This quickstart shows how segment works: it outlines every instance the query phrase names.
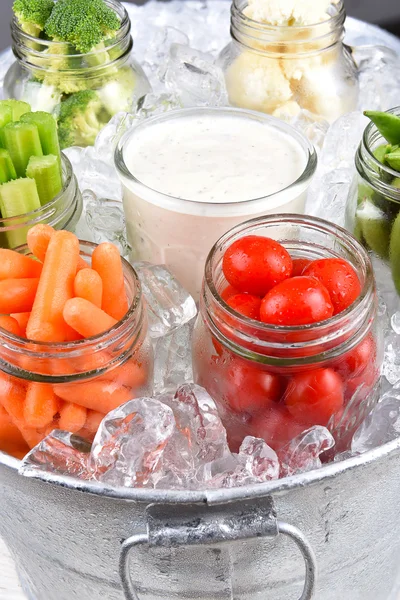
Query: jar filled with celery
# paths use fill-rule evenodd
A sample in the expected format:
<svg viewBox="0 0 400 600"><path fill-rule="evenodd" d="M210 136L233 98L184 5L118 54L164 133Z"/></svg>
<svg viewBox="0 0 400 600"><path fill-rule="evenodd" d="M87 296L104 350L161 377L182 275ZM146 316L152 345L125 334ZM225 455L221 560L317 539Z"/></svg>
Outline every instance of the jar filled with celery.
<svg viewBox="0 0 400 600"><path fill-rule="evenodd" d="M129 16L121 3L115 0L37 0L35 10L27 0L15 0L13 7L14 17L11 25L13 50L16 60L7 73L4 86L6 97L19 99L28 102L33 109L53 113L58 119L61 148L92 145L98 133L117 112L130 111L135 104L149 89L148 81L142 69L132 57L133 44Z"/></svg>
<svg viewBox="0 0 400 600"><path fill-rule="evenodd" d="M31 112L29 104L16 100L5 100L0 102L0 195L0 248L15 248L26 243L26 238L29 228L38 223L46 223L57 229L67 229L73 231L82 213L82 198L68 158L61 153L58 138L56 121L52 115L44 112Z"/></svg>

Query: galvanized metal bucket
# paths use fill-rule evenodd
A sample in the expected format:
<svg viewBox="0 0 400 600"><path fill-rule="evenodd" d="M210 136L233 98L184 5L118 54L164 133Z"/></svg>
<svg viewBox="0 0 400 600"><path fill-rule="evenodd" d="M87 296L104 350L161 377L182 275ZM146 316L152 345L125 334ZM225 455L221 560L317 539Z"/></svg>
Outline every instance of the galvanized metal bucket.
<svg viewBox="0 0 400 600"><path fill-rule="evenodd" d="M193 599L198 600L304 600L314 597L323 600L394 600L400 569L400 521L399 517L400 443L398 439L364 455L328 465L319 470L256 486L219 491L187 492L134 489L108 489L101 485L48 474L39 479L29 479L18 474L18 461L0 454L0 532L15 559L25 589L32 600L137 600Z"/></svg>

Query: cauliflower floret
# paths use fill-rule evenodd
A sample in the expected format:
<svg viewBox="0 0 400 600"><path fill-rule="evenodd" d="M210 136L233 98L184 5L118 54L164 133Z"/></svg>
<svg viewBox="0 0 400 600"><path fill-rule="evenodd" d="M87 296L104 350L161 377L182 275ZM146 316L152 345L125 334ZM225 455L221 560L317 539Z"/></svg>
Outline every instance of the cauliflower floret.
<svg viewBox="0 0 400 600"><path fill-rule="evenodd" d="M294 100L290 100L276 109L272 114L275 117L285 121L289 121L300 113L301 109L300 105Z"/></svg>
<svg viewBox="0 0 400 600"><path fill-rule="evenodd" d="M230 102L235 105L267 113L271 113L277 108L292 99L292 93L289 82L282 71L278 60L265 57L249 52L242 52L235 60L228 69L226 73L226 83Z"/></svg>
<svg viewBox="0 0 400 600"><path fill-rule="evenodd" d="M245 15L253 20L275 26L304 26L311 25L325 21L329 16L329 7L339 0L249 0L248 5L244 11Z"/></svg>

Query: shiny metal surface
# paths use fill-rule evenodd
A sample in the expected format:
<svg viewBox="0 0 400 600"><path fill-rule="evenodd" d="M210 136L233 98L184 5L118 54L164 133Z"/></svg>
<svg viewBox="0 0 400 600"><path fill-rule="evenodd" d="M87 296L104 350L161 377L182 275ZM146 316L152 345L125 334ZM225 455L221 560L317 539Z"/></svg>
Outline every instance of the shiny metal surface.
<svg viewBox="0 0 400 600"><path fill-rule="evenodd" d="M100 600L123 600L124 596L119 578L118 563L122 543L132 536L147 533L149 505L156 505L157 515L175 515L178 520L188 512L204 516L219 529L227 516L241 510L243 501L256 516L256 506L270 509L272 500L278 521L288 522L305 534L316 555L318 568L315 599L321 600L388 600L398 579L400 563L400 523L398 517L398 482L400 475L400 439L358 457L325 466L320 470L261 485L229 490L186 492L134 489L107 489L102 485L47 475L42 480L20 477L17 471L18 461L2 455L0 459L0 504L2 508L0 531L17 562L18 568L34 600ZM219 537L206 545L140 546L130 553L130 578L141 600L193 599L202 600L295 600L301 596L304 583L304 561L298 549L287 536L280 536L221 542Z"/></svg>

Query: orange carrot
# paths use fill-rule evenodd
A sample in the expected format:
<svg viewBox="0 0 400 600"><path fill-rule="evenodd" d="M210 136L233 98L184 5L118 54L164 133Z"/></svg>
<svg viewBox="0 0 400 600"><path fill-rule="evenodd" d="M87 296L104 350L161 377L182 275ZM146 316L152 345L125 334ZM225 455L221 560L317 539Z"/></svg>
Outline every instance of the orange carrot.
<svg viewBox="0 0 400 600"><path fill-rule="evenodd" d="M112 410L132 399L132 392L116 383L109 381L96 379L91 381L82 383L62 384L55 384L54 390L57 395L64 400L78 404L86 408L106 414Z"/></svg>
<svg viewBox="0 0 400 600"><path fill-rule="evenodd" d="M12 250L0 248L0 280L9 279L38 278L40 275L42 268L42 264L29 257Z"/></svg>
<svg viewBox="0 0 400 600"><path fill-rule="evenodd" d="M12 422L19 430L29 447L32 448L39 443L43 436L38 433L36 429L27 427L24 421L24 407L26 391L24 386L17 379L0 372L0 402L9 415Z"/></svg>
<svg viewBox="0 0 400 600"><path fill-rule="evenodd" d="M14 424L11 418L3 406L0 405L0 449L7 452L5 445L25 446L25 441L18 428Z"/></svg>
<svg viewBox="0 0 400 600"><path fill-rule="evenodd" d="M22 279L9 279L0 281L0 314L6 314L24 312L30 311L33 305L38 286L39 280L38 278L24 278Z"/></svg>
<svg viewBox="0 0 400 600"><path fill-rule="evenodd" d="M103 286L101 276L94 270L89 268L85 268L78 271L75 278L74 287L75 296L87 300L99 308L101 308L102 302L102 290Z"/></svg>
<svg viewBox="0 0 400 600"><path fill-rule="evenodd" d="M125 386L129 388L136 389L144 385L147 379L147 370L144 365L139 365L134 359L130 359L122 365L106 372L102 377L103 379L114 381L121 385Z"/></svg>
<svg viewBox="0 0 400 600"><path fill-rule="evenodd" d="M117 248L112 243L103 243L95 248L92 257L92 267L100 276L103 282L102 309L109 315L118 320L122 319L128 310L128 302L125 289L124 276L121 257Z"/></svg>
<svg viewBox="0 0 400 600"><path fill-rule="evenodd" d="M86 422L84 428L89 431L88 432L92 433L96 433L100 425L100 424L104 418L104 414L100 412L92 410L88 410L87 413L87 417Z"/></svg>
<svg viewBox="0 0 400 600"><path fill-rule="evenodd" d="M51 238L45 257L42 273L27 328L27 338L35 341L60 342L67 340L71 333L63 318L63 309L67 300L73 297L73 287L79 253L79 241L75 235L66 231L55 231Z"/></svg>
<svg viewBox="0 0 400 600"><path fill-rule="evenodd" d="M18 324L21 331L21 337L26 337L26 329L29 318L31 313L29 312L24 312L20 313L11 313L11 317L16 320Z"/></svg>
<svg viewBox="0 0 400 600"><path fill-rule="evenodd" d="M25 422L28 427L38 428L45 427L51 423L58 410L58 402L53 390L49 384L44 384L32 382L28 384L28 385L24 407L24 416Z"/></svg>
<svg viewBox="0 0 400 600"><path fill-rule="evenodd" d="M30 250L41 262L44 262L48 246L51 238L55 230L50 226L46 224L38 224L29 230L27 236L27 243ZM79 257L77 269L87 268L89 266L82 257Z"/></svg>
<svg viewBox="0 0 400 600"><path fill-rule="evenodd" d="M60 416L59 425L60 429L68 431L72 433L76 433L84 427L86 421L87 415L87 409L77 404L72 403L68 402L65 402L60 410Z"/></svg>
<svg viewBox="0 0 400 600"><path fill-rule="evenodd" d="M22 337L23 332L22 332L20 327L19 324L16 319L10 316L7 316L3 315L5 316L0 316L0 328L1 328L16 336Z"/></svg>
<svg viewBox="0 0 400 600"><path fill-rule="evenodd" d="M63 312L63 316L66 323L85 338L98 335L112 328L118 322L102 310L87 300L80 298L74 298L66 301Z"/></svg>

